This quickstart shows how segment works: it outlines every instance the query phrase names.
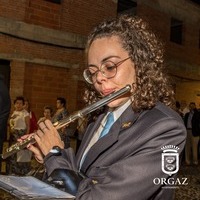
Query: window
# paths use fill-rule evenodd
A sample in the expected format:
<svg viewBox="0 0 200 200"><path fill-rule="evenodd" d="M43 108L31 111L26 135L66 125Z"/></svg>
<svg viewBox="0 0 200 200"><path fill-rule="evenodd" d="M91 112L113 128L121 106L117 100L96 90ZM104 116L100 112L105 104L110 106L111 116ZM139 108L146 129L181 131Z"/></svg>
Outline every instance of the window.
<svg viewBox="0 0 200 200"><path fill-rule="evenodd" d="M171 28L170 37L170 41L171 41L178 44L182 44L182 38L183 26L183 22L177 19L173 18L171 18Z"/></svg>
<svg viewBox="0 0 200 200"><path fill-rule="evenodd" d="M200 0L191 0L192 2L200 6Z"/></svg>
<svg viewBox="0 0 200 200"><path fill-rule="evenodd" d="M135 15L137 6L137 0L118 0L117 7L117 13L125 13Z"/></svg>
<svg viewBox="0 0 200 200"><path fill-rule="evenodd" d="M45 0L47 1L58 4L61 4L61 0Z"/></svg>

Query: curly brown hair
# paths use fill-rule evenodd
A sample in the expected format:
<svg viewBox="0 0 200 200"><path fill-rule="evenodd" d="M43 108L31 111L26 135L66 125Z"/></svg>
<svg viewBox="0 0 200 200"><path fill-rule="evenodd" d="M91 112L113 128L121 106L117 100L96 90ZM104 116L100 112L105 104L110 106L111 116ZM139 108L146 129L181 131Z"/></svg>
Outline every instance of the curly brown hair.
<svg viewBox="0 0 200 200"><path fill-rule="evenodd" d="M86 48L86 55L94 40L101 38L108 37L117 36L121 42L123 47L128 53L131 59L135 66L136 78L136 89L133 95L133 99L132 106L135 111L150 109L155 106L156 102L160 101L168 106L172 106L174 103L174 92L167 76L164 70L163 45L157 38L150 28L148 24L140 18L126 15L121 15L114 19L104 21L95 28L94 29L89 36ZM88 104L98 100L98 94L93 87L91 87L86 90L85 96L85 100Z"/></svg>

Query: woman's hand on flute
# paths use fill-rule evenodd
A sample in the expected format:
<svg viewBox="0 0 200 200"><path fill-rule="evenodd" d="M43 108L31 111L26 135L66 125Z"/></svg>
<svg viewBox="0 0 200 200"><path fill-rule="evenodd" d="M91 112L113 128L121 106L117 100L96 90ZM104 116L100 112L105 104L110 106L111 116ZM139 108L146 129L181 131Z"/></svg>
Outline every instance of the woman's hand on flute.
<svg viewBox="0 0 200 200"><path fill-rule="evenodd" d="M64 147L64 142L62 141L58 132L53 125L50 120L46 120L43 122L39 123L39 130L36 131L35 135L35 139L37 143L37 144L44 156L46 156L50 151L53 147L54 146L58 146L63 149ZM37 151L30 145L29 149L32 150L34 150L34 153L37 153L38 157L39 156Z"/></svg>
<svg viewBox="0 0 200 200"><path fill-rule="evenodd" d="M34 156L37 161L38 162L42 164L43 162L44 164L44 157L40 149L34 145L32 144L28 144L27 148L34 153Z"/></svg>
<svg viewBox="0 0 200 200"><path fill-rule="evenodd" d="M31 143L31 142L27 145L27 149L33 152L36 160L40 163L43 163L44 161L43 157L44 157L37 144L34 143L36 142ZM35 137L36 132L34 133L24 135L19 139L18 140L19 142L23 142L25 140L29 140L27 139L31 140L31 138Z"/></svg>

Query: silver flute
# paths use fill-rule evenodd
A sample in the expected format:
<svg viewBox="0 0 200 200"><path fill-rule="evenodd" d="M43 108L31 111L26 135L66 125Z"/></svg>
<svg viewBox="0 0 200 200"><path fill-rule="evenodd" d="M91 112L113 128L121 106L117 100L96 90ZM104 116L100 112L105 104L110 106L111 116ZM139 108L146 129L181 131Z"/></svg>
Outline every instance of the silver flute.
<svg viewBox="0 0 200 200"><path fill-rule="evenodd" d="M68 117L65 118L59 121L54 123L53 126L58 130L64 127L78 119L83 117L96 110L107 104L121 96L131 91L131 87L130 85L126 85L125 87L105 97L81 110L77 111ZM33 144L36 142L34 138L34 135L32 135L32 137L26 139L21 142L18 142L6 149L6 151L2 154L1 155L2 158L5 159L16 153L21 150L25 148L29 144Z"/></svg>

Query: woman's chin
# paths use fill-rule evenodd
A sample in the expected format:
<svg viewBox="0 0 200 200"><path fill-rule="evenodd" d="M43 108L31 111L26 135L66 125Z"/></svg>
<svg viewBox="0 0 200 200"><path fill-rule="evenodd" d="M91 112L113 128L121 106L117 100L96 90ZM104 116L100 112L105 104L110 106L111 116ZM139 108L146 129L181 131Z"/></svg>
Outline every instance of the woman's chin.
<svg viewBox="0 0 200 200"><path fill-rule="evenodd" d="M129 98L125 97L127 98L123 98L117 99L113 101L106 105L110 108L115 108L121 106L125 103L126 103Z"/></svg>

